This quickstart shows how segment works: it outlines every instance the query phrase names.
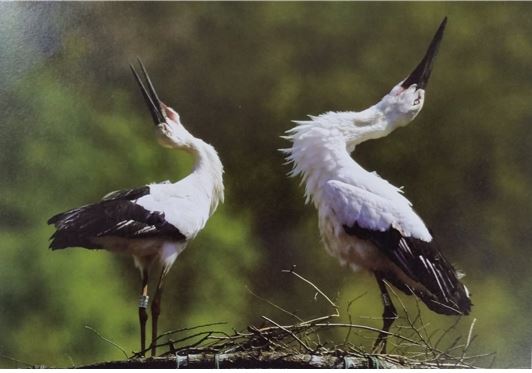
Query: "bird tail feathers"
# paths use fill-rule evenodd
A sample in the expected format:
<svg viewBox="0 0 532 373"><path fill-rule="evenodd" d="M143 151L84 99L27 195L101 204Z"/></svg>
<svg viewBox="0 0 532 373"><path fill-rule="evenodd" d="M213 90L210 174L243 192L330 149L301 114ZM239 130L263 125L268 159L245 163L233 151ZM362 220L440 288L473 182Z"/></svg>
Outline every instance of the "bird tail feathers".
<svg viewBox="0 0 532 373"><path fill-rule="evenodd" d="M408 295L415 295L431 310L437 313L447 315L467 315L470 313L472 305L469 292L466 286L464 285L456 278L456 282L453 287L453 291L444 295L442 294L434 294L427 290L421 287L417 288L413 288L398 279L394 273L390 272L387 272L383 274L384 279Z"/></svg>

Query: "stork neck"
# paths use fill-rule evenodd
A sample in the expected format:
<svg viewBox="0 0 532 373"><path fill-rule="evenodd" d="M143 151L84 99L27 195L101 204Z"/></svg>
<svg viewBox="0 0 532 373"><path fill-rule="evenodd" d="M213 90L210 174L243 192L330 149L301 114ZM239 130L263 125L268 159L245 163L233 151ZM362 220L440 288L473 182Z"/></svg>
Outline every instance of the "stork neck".
<svg viewBox="0 0 532 373"><path fill-rule="evenodd" d="M311 121L298 122L299 126L295 127L287 138L293 141L293 146L288 151L288 160L295 164L291 174L293 176L301 174L306 185L306 193L307 201L312 200L317 203L324 183L332 179L354 183L370 174L351 158L351 154L357 145L365 141L386 136L399 127L408 123L412 118L404 115L393 103L394 97L387 95L380 101L368 109L358 112L329 112L316 117L311 117Z"/></svg>
<svg viewBox="0 0 532 373"><path fill-rule="evenodd" d="M199 179L199 186L211 195L211 213L213 213L219 202L223 202L224 197L223 174L223 166L215 149L210 145L197 138L191 150L195 157L195 161L192 174Z"/></svg>
<svg viewBox="0 0 532 373"><path fill-rule="evenodd" d="M349 150L353 151L355 146L361 143L369 140L376 139L387 136L402 124L395 112L387 107L381 100L379 103L365 110L356 113L355 121L364 124L356 127L356 133L357 131L356 137L349 146Z"/></svg>
<svg viewBox="0 0 532 373"><path fill-rule="evenodd" d="M352 159L344 141L331 142L330 140L314 143L311 151L297 153L294 159L295 163L294 174L302 174L305 185L305 193L307 201L311 200L316 204L318 203L324 183L332 179L336 180L345 181L352 179L354 175L367 172Z"/></svg>

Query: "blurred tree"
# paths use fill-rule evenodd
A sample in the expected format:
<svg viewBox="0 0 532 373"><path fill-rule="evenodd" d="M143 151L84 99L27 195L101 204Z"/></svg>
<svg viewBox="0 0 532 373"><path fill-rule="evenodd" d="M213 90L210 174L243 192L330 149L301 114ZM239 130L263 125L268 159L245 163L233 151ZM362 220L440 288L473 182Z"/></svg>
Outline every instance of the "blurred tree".
<svg viewBox="0 0 532 373"><path fill-rule="evenodd" d="M532 86L530 82L532 7L526 3L155 3L4 4L0 4L0 79L0 108L4 116L0 124L0 218L2 281L0 331L4 337L0 351L21 358L33 335L48 341L32 359L45 363L64 363L68 353L77 363L117 353L81 328L86 322L130 349L136 346L134 303L138 278L131 264L104 254L76 250L52 254L46 251L46 218L55 212L93 200L113 189L184 176L191 162L157 148L148 127L148 117L126 66L139 54L147 64L164 100L177 109L188 128L217 147L226 168L227 203L200 237L181 257L172 274L175 285L164 308L178 312L174 320L162 320L169 329L184 322L229 321L239 328L256 321L260 312L275 312L245 292L245 286L287 308L320 313L321 308L301 286L278 273L294 263L345 308L349 300L369 289L370 293L350 308L351 315L380 316L376 287L366 275L338 269L336 261L325 255L317 233L315 212L305 204L296 180L288 180L280 149L288 144L278 137L291 126L290 120L330 110L358 110L369 106L411 70L443 15L449 15L449 25L428 91L425 109L412 125L378 141L364 144L357 149L357 160L397 185L405 185L407 196L434 231L447 255L467 272L475 306L473 315L462 323L464 333L473 317L477 318L478 351L499 351L498 366L526 366L529 362L532 329L526 315L532 304L532 284L529 266L532 159L529 153ZM446 326L450 319L426 315L434 326ZM90 288L93 277L102 285ZM128 281L129 291L117 288Z"/></svg>

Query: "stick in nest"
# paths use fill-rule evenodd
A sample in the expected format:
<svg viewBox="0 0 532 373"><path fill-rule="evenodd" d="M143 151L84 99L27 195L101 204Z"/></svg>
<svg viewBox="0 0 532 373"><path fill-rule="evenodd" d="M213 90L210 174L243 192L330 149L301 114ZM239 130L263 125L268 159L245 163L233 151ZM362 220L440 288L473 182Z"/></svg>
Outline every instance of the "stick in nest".
<svg viewBox="0 0 532 373"><path fill-rule="evenodd" d="M475 339L472 335L475 320L471 325L466 342L463 346L458 345L459 337L445 350L438 347L455 326L457 322L440 335L435 345L430 342L435 338L435 333L429 334L418 310L418 316L412 318L403 302L398 298L405 314L408 325L401 329L401 333L387 332L386 334L399 341L398 345L406 351L403 355L390 355L365 353L348 341L352 330L368 331L374 333L382 333L382 330L364 325L353 324L350 319L348 323L332 323L327 321L333 317L340 317L339 307L314 283L297 273L293 269L281 271L291 274L313 288L334 310L333 314L318 317L307 320L266 299L259 296L248 289L254 296L295 319L296 323L285 325L266 316L261 317L272 325L259 328L250 325L245 332L235 331L230 335L222 331L208 330L185 336L181 338L158 343L158 347L166 346L169 350L168 354L184 356L190 354L261 353L278 353L290 355L305 353L318 356L325 356L369 358L377 361L403 364L407 367L474 367L472 356L466 356L467 350ZM348 328L347 335L341 344L328 341L322 342L318 333L327 330ZM161 337L194 330L199 328L219 325L223 323L211 323L194 327L184 328L165 333ZM412 331L412 337L402 335L403 331ZM417 348L414 352L407 353L410 347ZM492 354L484 354L475 356L481 358ZM421 323L422 331L417 328L417 323ZM458 356L453 356L458 348ZM425 357L420 360L416 355L420 353L419 357ZM349 306L357 299L350 301ZM392 288L392 294L397 295ZM185 341L190 344L182 345Z"/></svg>

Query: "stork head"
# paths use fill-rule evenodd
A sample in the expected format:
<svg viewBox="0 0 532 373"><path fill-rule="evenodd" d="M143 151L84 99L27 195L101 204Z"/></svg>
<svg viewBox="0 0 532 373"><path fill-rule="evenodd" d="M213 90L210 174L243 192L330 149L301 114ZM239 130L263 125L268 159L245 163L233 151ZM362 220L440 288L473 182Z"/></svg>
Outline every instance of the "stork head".
<svg viewBox="0 0 532 373"><path fill-rule="evenodd" d="M367 109L357 112L329 112L316 116L310 116L310 120L304 121L293 121L298 125L286 131L283 137L293 143L290 148L281 150L286 154L286 159L294 165L290 176L302 175L307 184L306 194L308 198L312 194L311 190L317 186L317 181L321 177L327 177L327 173L323 172L323 165L327 169L334 169L338 163L338 159L344 156L344 149L351 153L357 145L365 141L386 136L398 127L406 125L413 120L423 107L426 87L431 74L433 64L448 19L444 18L430 44L425 56L413 71L376 104Z"/></svg>
<svg viewBox="0 0 532 373"><path fill-rule="evenodd" d="M140 89L152 117L153 122L156 127L156 131L159 143L164 147L173 148L178 148L187 150L191 148L194 137L181 125L179 114L160 100L157 94L142 62L138 59L139 64L146 83L146 87L137 73L134 67L130 65L131 69Z"/></svg>
<svg viewBox="0 0 532 373"><path fill-rule="evenodd" d="M403 126L409 123L421 111L424 101L425 90L431 74L434 60L437 54L447 22L446 16L441 23L432 40L422 60L408 76L408 77L395 86L381 101L383 108L391 113L394 112L399 126Z"/></svg>

